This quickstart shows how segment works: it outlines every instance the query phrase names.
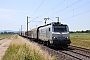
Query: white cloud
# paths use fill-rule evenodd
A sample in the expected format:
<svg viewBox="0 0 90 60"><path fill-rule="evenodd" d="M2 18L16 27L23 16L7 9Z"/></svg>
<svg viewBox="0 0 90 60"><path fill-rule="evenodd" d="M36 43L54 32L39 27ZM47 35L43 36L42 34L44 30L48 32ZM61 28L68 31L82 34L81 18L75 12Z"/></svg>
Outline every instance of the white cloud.
<svg viewBox="0 0 90 60"><path fill-rule="evenodd" d="M13 18L17 15L17 11L13 10L6 9L2 8L0 8L0 20L10 20L15 19Z"/></svg>
<svg viewBox="0 0 90 60"><path fill-rule="evenodd" d="M10 12L13 13L18 11L16 11L7 9L1 8L0 7L0 12Z"/></svg>

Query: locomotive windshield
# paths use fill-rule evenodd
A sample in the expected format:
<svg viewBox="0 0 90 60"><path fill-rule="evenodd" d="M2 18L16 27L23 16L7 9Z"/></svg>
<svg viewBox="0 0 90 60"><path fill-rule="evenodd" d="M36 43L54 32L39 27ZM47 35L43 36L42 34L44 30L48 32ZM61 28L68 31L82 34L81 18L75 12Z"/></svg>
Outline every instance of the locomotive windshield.
<svg viewBox="0 0 90 60"><path fill-rule="evenodd" d="M63 25L59 26L54 26L54 32L67 32L68 30L66 25Z"/></svg>

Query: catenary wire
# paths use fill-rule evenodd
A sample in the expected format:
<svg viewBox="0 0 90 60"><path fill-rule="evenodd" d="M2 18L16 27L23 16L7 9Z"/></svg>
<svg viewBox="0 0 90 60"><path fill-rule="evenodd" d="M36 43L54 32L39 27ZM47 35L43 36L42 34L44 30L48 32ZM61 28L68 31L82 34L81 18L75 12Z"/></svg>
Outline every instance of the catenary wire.
<svg viewBox="0 0 90 60"><path fill-rule="evenodd" d="M72 18L83 14L90 12L90 10L88 10L83 12L73 15L75 16L70 16L62 19L60 20L64 20Z"/></svg>
<svg viewBox="0 0 90 60"><path fill-rule="evenodd" d="M80 8L85 6L86 5L90 4L90 2L89 2L87 3L86 3L78 7L76 7L76 8L69 11L61 14L62 15L63 15L70 12L74 10L75 12L76 9L80 9Z"/></svg>
<svg viewBox="0 0 90 60"><path fill-rule="evenodd" d="M57 12L52 15L50 16L52 16L61 12L62 11L63 11L72 6L81 1L82 0L79 0L70 5L61 10Z"/></svg>
<svg viewBox="0 0 90 60"><path fill-rule="evenodd" d="M45 1L43 0L41 3L32 15L34 15L43 3Z"/></svg>
<svg viewBox="0 0 90 60"><path fill-rule="evenodd" d="M61 12L62 11L63 11L72 6L81 1L82 0L79 0L70 5L61 10L57 12L52 15L50 16L52 16ZM62 3L66 0L64 0L57 5L42 15L49 13L48 12L52 10L58 6L60 6L58 5ZM39 17L38 15L38 18L42 16L41 14ZM33 19L33 20L37 19L37 17Z"/></svg>
<svg viewBox="0 0 90 60"><path fill-rule="evenodd" d="M64 0L62 1L51 9L46 12L38 17L38 18L42 16L46 14L57 7L65 1L66 0ZM33 20L37 19L37 18L36 16Z"/></svg>
<svg viewBox="0 0 90 60"><path fill-rule="evenodd" d="M65 1L66 0L64 0L62 1L54 7L43 14L40 16L42 16L48 13L57 7Z"/></svg>

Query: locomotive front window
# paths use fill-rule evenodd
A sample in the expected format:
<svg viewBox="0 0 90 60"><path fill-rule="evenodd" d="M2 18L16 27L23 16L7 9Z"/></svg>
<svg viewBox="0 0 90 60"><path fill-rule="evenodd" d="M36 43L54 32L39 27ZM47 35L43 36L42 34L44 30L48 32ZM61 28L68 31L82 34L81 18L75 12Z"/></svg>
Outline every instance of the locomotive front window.
<svg viewBox="0 0 90 60"><path fill-rule="evenodd" d="M67 30L66 26L54 26L54 32L67 32Z"/></svg>

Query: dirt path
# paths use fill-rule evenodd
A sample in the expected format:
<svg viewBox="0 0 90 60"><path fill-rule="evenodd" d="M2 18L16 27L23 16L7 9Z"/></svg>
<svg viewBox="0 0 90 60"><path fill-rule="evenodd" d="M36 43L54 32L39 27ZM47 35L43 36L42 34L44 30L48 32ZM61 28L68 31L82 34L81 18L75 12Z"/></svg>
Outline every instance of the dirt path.
<svg viewBox="0 0 90 60"><path fill-rule="evenodd" d="M2 60L3 56L4 56L5 52L9 46L11 42L13 39L11 37L10 39L6 39L0 40L0 60Z"/></svg>

